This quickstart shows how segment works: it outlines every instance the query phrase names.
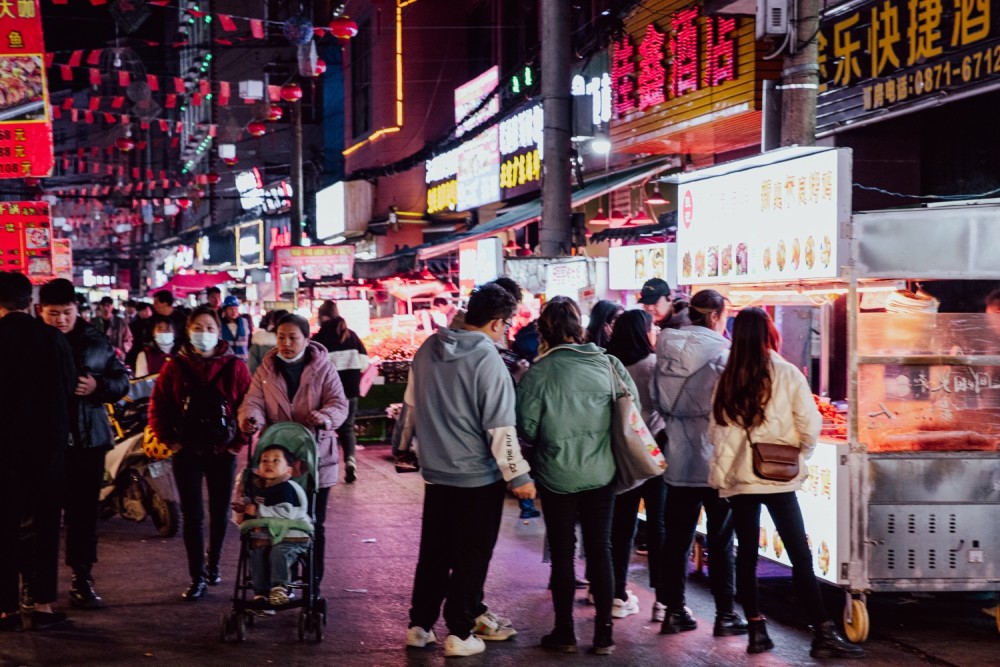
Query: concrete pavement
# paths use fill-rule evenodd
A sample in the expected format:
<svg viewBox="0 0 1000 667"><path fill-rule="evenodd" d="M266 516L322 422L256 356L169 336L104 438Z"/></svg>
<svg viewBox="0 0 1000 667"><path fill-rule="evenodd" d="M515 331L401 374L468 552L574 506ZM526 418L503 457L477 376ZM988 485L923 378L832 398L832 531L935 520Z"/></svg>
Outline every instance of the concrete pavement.
<svg viewBox="0 0 1000 667"><path fill-rule="evenodd" d="M69 610L70 622L48 631L0 635L0 665L346 665L350 666L439 665L445 663L440 644L424 650L403 649L410 593L419 537L423 481L418 474L396 474L389 460L387 447L371 446L360 454L360 479L356 485L340 485L333 490L328 525L327 574L323 592L329 602L329 622L324 643L298 643L295 611L258 622L244 644L221 644L218 638L219 618L228 610L238 545L236 530L231 531L223 564L224 584L211 589L208 598L194 604L179 600L187 582L181 538L159 539L149 523L133 524L117 518L101 523L100 563L95 567L96 584L108 607L92 613ZM550 654L536 647L542 635L549 631L552 621L551 603L546 589L549 565L542 563L543 520L520 521L516 501L507 500L504 523L486 587L488 604L497 612L512 618L519 633L512 641L488 643L486 654L448 662L472 666L599 664L618 665L819 665L808 656L809 638L783 569L766 570L781 577L764 579L762 594L777 649L765 655L747 656L744 637L712 638L714 608L705 583L695 578L689 587L689 603L701 624L695 632L663 637L648 619L653 596L646 585L645 558L634 557L630 586L640 599L642 613L615 622L616 653L610 657ZM1000 664L1000 637L993 622L978 614L979 601L966 595L924 598L872 597L872 640L866 644L869 665L931 664L972 665ZM589 646L594 610L581 602L577 608L577 634L582 650ZM840 615L843 594L830 588L831 614ZM442 640L446 631L441 621L435 629Z"/></svg>

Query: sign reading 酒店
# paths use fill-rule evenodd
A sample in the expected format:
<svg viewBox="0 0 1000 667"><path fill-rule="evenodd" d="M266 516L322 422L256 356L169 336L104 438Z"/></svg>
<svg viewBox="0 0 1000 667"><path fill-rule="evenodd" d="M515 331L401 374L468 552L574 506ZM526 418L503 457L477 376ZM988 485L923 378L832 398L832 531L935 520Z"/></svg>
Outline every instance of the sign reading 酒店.
<svg viewBox="0 0 1000 667"><path fill-rule="evenodd" d="M841 224L851 220L851 149L809 149L789 148L681 176L678 185L679 211L677 241L679 264L679 283L691 285L777 282L838 278L845 242L839 233Z"/></svg>
<svg viewBox="0 0 1000 667"><path fill-rule="evenodd" d="M837 7L824 14L818 40L821 85L817 111L817 134L829 134L870 118L884 118L914 106L940 103L956 92L996 85L1000 79L1000 0L876 0Z"/></svg>
<svg viewBox="0 0 1000 667"><path fill-rule="evenodd" d="M45 177L51 175L54 163L53 138L47 91L41 14L38 0L8 0L0 2L0 178Z"/></svg>

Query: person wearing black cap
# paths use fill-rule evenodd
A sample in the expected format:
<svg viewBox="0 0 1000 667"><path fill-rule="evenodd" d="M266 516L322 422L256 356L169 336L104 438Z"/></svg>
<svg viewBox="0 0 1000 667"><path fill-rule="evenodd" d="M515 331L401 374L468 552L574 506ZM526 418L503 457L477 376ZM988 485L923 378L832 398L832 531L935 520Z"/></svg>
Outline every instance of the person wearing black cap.
<svg viewBox="0 0 1000 667"><path fill-rule="evenodd" d="M671 299L671 289L667 281L657 278L653 278L646 281L642 288L639 302L646 311L650 313L656 325L662 329L668 325L673 311L673 305Z"/></svg>

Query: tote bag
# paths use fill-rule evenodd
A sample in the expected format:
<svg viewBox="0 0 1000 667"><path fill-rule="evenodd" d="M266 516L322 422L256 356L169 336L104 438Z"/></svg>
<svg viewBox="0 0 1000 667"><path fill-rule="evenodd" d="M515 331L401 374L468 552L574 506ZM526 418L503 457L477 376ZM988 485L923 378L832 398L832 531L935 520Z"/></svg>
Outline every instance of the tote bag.
<svg viewBox="0 0 1000 667"><path fill-rule="evenodd" d="M645 423L627 387L608 358L608 365L612 388L612 417L611 430L612 450L616 465L616 472L614 480L616 494L620 494L636 488L647 480L663 473L666 467L666 462L660 449Z"/></svg>

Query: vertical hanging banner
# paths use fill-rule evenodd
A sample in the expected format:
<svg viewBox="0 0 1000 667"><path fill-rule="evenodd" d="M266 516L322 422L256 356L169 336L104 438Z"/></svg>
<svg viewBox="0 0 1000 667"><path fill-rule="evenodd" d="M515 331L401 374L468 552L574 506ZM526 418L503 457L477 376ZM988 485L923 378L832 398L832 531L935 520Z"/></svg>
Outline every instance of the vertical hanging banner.
<svg viewBox="0 0 1000 667"><path fill-rule="evenodd" d="M45 201L23 201L19 202L0 202L0 269L25 274L34 283L44 282L54 277L52 226L49 207Z"/></svg>
<svg viewBox="0 0 1000 667"><path fill-rule="evenodd" d="M41 15L38 0L19 0L15 1L0 1L0 178L45 177L51 175L54 163L52 126L49 110Z"/></svg>

